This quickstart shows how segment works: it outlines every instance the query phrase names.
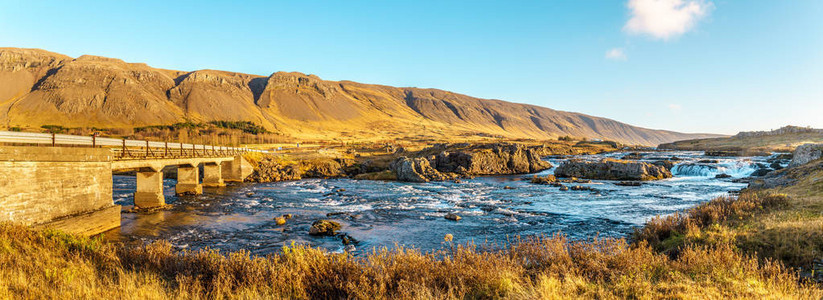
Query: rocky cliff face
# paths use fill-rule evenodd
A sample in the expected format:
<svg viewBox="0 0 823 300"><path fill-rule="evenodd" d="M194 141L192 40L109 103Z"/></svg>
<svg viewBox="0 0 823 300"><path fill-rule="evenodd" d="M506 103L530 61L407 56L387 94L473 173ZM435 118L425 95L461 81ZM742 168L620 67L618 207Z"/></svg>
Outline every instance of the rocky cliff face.
<svg viewBox="0 0 823 300"><path fill-rule="evenodd" d="M563 163L555 170L555 176L560 177L576 177L589 179L612 180L655 180L673 177L671 172L663 166L655 165L643 162L611 159L604 159L600 161L569 160Z"/></svg>
<svg viewBox="0 0 823 300"><path fill-rule="evenodd" d="M72 127L128 127L169 124L188 120L198 122L218 120L255 122L273 131L299 138L334 138L347 137L391 139L412 137L443 138L478 135L516 138L549 139L567 135L617 141L628 144L654 145L681 139L706 137L694 135L635 127L612 120L529 105L477 98L435 89L399 88L342 81L326 81L312 75L278 72L268 77L220 71L206 70L186 72L152 68L144 64L127 63L117 59L93 56L72 57L35 49L0 48L0 127L38 127L42 125L60 125Z"/></svg>

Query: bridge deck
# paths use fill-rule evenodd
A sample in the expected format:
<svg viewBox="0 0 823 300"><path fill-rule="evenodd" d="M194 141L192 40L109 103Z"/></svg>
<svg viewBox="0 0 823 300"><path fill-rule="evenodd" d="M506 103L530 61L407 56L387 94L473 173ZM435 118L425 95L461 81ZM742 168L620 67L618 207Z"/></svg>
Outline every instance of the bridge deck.
<svg viewBox="0 0 823 300"><path fill-rule="evenodd" d="M177 143L97 137L98 136L83 136L60 134L4 131L0 131L0 143L48 146L74 146L112 149L112 161L139 160L200 158L212 158L229 157L248 152L267 152L267 151L238 147Z"/></svg>

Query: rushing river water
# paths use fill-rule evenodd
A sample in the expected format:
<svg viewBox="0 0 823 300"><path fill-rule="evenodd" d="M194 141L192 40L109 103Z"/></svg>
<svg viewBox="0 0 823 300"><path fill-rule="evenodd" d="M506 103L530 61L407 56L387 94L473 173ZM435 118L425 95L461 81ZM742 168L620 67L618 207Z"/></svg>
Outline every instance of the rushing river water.
<svg viewBox="0 0 823 300"><path fill-rule="evenodd" d="M442 248L444 234L451 233L458 244L473 241L477 244L502 244L516 237L561 232L573 238L585 238L595 236L623 237L655 215L664 215L683 210L745 186L732 180L750 175L767 157L708 158L696 152L654 152L644 155L649 161L675 156L680 159L672 170L676 178L645 183L638 187L617 186L610 180L578 185L594 187L597 191L561 191L556 187L534 184L520 179L531 175L480 177L456 182L409 183L340 179L318 179L258 184L238 184L216 189L206 189L203 195L174 197L174 179L165 179L166 202L174 205L173 209L149 213L123 213L122 227L107 234L109 238L129 242L165 239L180 249L196 249L207 247L229 251L246 249L257 255L276 252L293 241L326 248L331 251L342 251L344 246L339 237L316 237L307 235L312 222L319 219L333 219L343 224L343 232L358 240L356 254L378 247L401 245L427 250ZM134 176L114 176L114 203L127 207L133 205ZM278 226L272 219L283 214L295 215L284 226ZM622 157L626 152L582 157L586 159L598 159L604 156ZM451 212L464 217L457 222L444 219L444 215ZM553 165L558 166L563 160L548 158ZM722 173L733 177L720 179L714 177ZM538 175L553 174L552 168ZM706 159L719 160L715 162L699 162Z"/></svg>

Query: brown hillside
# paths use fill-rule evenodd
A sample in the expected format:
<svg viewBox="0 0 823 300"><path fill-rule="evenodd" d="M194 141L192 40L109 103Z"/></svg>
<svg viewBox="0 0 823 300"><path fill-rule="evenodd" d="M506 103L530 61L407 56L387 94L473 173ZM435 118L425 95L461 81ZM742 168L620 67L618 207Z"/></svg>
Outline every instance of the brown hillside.
<svg viewBox="0 0 823 300"><path fill-rule="evenodd" d="M496 136L512 138L548 139L566 135L611 140L632 144L654 145L679 140L713 136L704 134L687 134L636 127L608 119L523 104L477 98L435 89L400 88L343 81L327 81L310 74L277 72L268 77L212 70L186 72L160 69L116 59L85 55L75 59L63 55L36 49L0 48L0 127L38 127L44 125L60 125L70 127L128 127L169 124L186 121L202 122L215 120L256 122L270 130L299 138L396 138L423 137L441 139L459 136Z"/></svg>

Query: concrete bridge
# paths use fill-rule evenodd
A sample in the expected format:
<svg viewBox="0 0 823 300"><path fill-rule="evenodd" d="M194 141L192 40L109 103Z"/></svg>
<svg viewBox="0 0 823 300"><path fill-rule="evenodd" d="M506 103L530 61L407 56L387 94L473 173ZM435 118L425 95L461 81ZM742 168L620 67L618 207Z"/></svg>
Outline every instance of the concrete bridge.
<svg viewBox="0 0 823 300"><path fill-rule="evenodd" d="M244 148L128 140L98 137L0 131L0 143L10 146L0 146L0 221L18 222L38 228L50 227L78 234L93 235L120 226L120 206L113 203L112 194L112 173L117 172L132 172L137 176L134 198L135 207L144 208L162 207L166 204L163 192L163 169L173 167L177 168L177 184L175 188L177 194L201 194L204 188L225 186L225 182L240 182L252 172L252 167L241 155L247 152L260 151Z"/></svg>

